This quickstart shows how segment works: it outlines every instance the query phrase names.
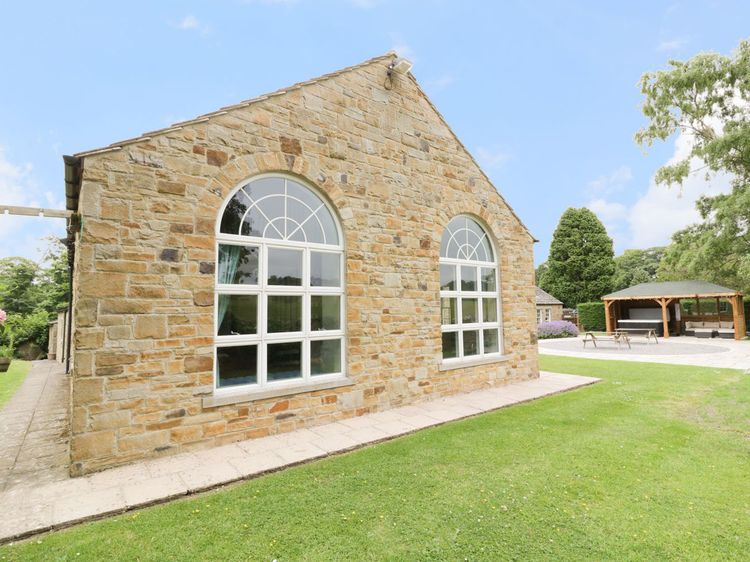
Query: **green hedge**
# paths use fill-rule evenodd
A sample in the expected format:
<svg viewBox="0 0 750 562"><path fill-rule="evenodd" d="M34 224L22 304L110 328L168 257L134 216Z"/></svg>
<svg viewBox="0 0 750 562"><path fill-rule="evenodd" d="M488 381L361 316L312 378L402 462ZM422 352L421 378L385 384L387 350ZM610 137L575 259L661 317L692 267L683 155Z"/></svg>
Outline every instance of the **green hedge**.
<svg viewBox="0 0 750 562"><path fill-rule="evenodd" d="M579 323L583 331L602 331L606 330L604 304L603 302L590 302L588 303L582 303L577 306Z"/></svg>

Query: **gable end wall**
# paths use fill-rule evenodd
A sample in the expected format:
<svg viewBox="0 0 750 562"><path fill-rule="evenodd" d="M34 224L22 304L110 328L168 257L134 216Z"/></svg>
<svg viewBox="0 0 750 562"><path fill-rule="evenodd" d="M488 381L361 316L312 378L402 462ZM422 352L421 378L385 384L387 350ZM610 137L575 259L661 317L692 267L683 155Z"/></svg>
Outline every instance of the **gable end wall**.
<svg viewBox="0 0 750 562"><path fill-rule="evenodd" d="M408 77L397 76L392 91L384 90L385 64L379 62L148 140L85 157L80 202L82 229L77 244L72 392L71 474L81 474L149 457L207 447L312 426L421 400L538 377L535 331L535 299L532 238ZM215 242L215 223L220 206L233 188L257 174L284 171L317 186L336 208L346 239L347 374L355 386L211 408L202 407L202 398L212 393ZM506 362L440 371L441 354L438 261L442 232L452 217L463 212L477 216L487 226L498 250Z"/></svg>

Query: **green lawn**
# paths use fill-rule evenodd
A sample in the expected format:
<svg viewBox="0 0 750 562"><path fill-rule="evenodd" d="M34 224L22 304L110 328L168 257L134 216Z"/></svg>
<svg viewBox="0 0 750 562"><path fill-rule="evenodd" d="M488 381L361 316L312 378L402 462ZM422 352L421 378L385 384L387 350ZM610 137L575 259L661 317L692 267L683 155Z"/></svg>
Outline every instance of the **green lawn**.
<svg viewBox="0 0 750 562"><path fill-rule="evenodd" d="M9 369L6 373L0 373L0 409L7 403L23 382L31 367L31 363L27 361L13 360Z"/></svg>
<svg viewBox="0 0 750 562"><path fill-rule="evenodd" d="M0 559L17 560L407 560L666 560L746 560L750 547L750 376L731 370L543 357L542 369L603 377L603 383L422 432L394 441L263 477L225 490L89 524L0 549Z"/></svg>

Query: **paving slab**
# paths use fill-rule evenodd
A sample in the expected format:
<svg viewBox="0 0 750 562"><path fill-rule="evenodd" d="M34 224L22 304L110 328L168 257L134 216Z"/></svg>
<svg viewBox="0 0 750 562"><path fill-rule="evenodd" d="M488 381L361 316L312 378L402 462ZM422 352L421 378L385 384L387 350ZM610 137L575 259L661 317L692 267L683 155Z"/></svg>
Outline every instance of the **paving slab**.
<svg viewBox="0 0 750 562"><path fill-rule="evenodd" d="M0 411L0 435L2 439L0 459L0 492L19 486L37 486L42 483L60 481L68 479L69 435L68 408L69 384L63 365L54 361L32 361L32 366L26 378L7 404Z"/></svg>
<svg viewBox="0 0 750 562"><path fill-rule="evenodd" d="M214 488L271 471L361 447L437 425L595 383L598 378L542 372L539 379L442 398L278 435L234 443L203 451L189 452L111 469L79 478L60 478L40 486L11 485L0 493L0 503L4 508L4 514L0 521L0 544L92 519L115 514Z"/></svg>
<svg viewBox="0 0 750 562"><path fill-rule="evenodd" d="M658 343L646 343L644 339L635 337L631 341L631 348L619 347L614 342L601 342L596 349L589 342L584 349L582 337L572 338L540 340L538 345L540 354L596 359L631 361L738 369L750 372L750 340L708 339L684 336L666 338L659 338Z"/></svg>

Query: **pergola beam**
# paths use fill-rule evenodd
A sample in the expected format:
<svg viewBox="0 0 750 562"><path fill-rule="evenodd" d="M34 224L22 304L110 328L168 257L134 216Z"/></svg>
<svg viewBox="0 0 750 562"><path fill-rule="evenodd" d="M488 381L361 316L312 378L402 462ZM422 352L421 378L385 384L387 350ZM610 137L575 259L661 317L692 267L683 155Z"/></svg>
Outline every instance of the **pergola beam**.
<svg viewBox="0 0 750 562"><path fill-rule="evenodd" d="M67 219L72 216L73 212L68 210L64 210L47 208L42 208L18 206L4 205L0 204L0 215L33 216L47 218L62 218Z"/></svg>

